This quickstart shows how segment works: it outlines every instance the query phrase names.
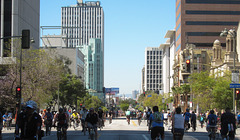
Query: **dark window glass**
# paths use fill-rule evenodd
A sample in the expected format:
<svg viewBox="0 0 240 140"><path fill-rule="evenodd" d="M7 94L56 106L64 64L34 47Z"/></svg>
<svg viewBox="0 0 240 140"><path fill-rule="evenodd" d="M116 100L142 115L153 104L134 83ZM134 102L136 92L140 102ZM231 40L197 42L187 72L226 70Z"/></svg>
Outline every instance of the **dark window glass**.
<svg viewBox="0 0 240 140"><path fill-rule="evenodd" d="M12 17L12 0L4 0L4 29L3 27L4 33L4 37L11 36L11 31L12 19L11 21ZM8 57L10 54L11 50L12 49L4 45L4 49L3 54L4 57ZM4 39L4 42L8 42L9 41L9 37L8 39Z"/></svg>
<svg viewBox="0 0 240 140"><path fill-rule="evenodd" d="M208 21L186 21L186 25L236 25L234 26L238 25L238 22L222 22Z"/></svg>
<svg viewBox="0 0 240 140"><path fill-rule="evenodd" d="M196 47L212 47L213 45L213 43L190 43L196 45ZM226 43L221 43L222 48L223 47L226 47Z"/></svg>
<svg viewBox="0 0 240 140"><path fill-rule="evenodd" d="M240 15L240 11L194 11L186 10L186 14L199 14L214 15Z"/></svg>
<svg viewBox="0 0 240 140"><path fill-rule="evenodd" d="M219 36L220 34L220 32L186 32L186 35L189 36Z"/></svg>
<svg viewBox="0 0 240 140"><path fill-rule="evenodd" d="M190 3L203 4L240 4L240 0L186 0L186 3Z"/></svg>

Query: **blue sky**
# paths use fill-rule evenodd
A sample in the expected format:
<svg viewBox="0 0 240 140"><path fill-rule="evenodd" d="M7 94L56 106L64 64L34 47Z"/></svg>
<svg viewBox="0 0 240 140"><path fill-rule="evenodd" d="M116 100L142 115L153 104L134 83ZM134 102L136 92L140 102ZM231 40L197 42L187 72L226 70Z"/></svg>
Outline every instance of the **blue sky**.
<svg viewBox="0 0 240 140"><path fill-rule="evenodd" d="M141 82L141 71L144 65L144 52L146 47L159 47L160 44L165 43L166 39L164 37L167 31L167 30L174 29L175 25L175 0L153 0L149 1L145 0L100 0L104 11L105 25L105 47L105 64L104 79L105 87L120 87L120 94L130 94L134 90L140 90ZM77 0L40 0L40 26L61 26L61 7L65 6L74 5L76 4Z"/></svg>

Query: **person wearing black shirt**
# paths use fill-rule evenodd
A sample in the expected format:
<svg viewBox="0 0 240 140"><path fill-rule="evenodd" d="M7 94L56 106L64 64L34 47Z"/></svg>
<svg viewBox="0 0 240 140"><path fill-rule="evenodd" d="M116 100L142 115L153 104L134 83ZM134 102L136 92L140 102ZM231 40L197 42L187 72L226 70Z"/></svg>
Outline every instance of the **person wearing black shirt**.
<svg viewBox="0 0 240 140"><path fill-rule="evenodd" d="M18 137L19 133L19 129L21 129L21 133L20 138L23 140L33 140L37 139L37 135L39 140L41 139L41 127L42 121L41 116L37 113L35 111L37 104L33 101L29 100L31 101L26 102L26 112L21 112L17 118L16 128L15 133Z"/></svg>
<svg viewBox="0 0 240 140"><path fill-rule="evenodd" d="M226 108L225 112L226 110L226 112L221 115L221 133L222 139L223 139L227 137L227 133L228 134L230 139L234 139L235 135L236 126L236 122L235 115L231 113L230 108Z"/></svg>
<svg viewBox="0 0 240 140"><path fill-rule="evenodd" d="M89 113L88 113L85 121L86 121L88 128L93 128L95 131L95 139L97 139L97 134L98 136L97 130L98 116L94 111L94 110L95 109L91 108ZM89 133L90 135L90 129L88 129Z"/></svg>
<svg viewBox="0 0 240 140"><path fill-rule="evenodd" d="M196 132L196 115L194 111L192 111L191 118L191 124L194 132L195 130Z"/></svg>
<svg viewBox="0 0 240 140"><path fill-rule="evenodd" d="M102 124L100 125L104 126L104 122L103 117L104 113L103 115L103 111L100 106L98 112L99 122L100 120Z"/></svg>

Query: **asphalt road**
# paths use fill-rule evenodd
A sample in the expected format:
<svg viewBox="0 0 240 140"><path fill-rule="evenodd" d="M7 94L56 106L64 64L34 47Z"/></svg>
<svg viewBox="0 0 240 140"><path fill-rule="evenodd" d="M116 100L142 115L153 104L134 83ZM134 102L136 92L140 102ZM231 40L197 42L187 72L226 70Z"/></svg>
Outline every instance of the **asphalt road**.
<svg viewBox="0 0 240 140"><path fill-rule="evenodd" d="M151 140L150 135L150 134L147 130L146 122L142 121L141 125L139 126L136 119L132 120L131 121L130 125L128 125L126 119L124 118L120 118L116 119L113 119L112 123L110 125L108 119L105 123L105 126L103 130L99 131L98 132L98 140ZM196 132L192 132L190 129L189 132L185 132L184 136L184 140L208 140L206 129L204 126L204 128L200 128L199 124ZM78 127L75 131L73 128L69 128L67 134L67 136L68 140L80 140L78 139L84 140L88 140L88 133L85 137L84 135L81 131L81 127ZM3 130L3 140L12 140L14 136L13 134L14 130L14 129L10 130ZM57 138L56 133L56 129L52 128L52 135L43 137L43 140L56 140ZM169 129L168 131L168 127L166 124L165 127L165 140L172 140L172 134ZM238 128L237 131L236 140L240 140L240 131Z"/></svg>

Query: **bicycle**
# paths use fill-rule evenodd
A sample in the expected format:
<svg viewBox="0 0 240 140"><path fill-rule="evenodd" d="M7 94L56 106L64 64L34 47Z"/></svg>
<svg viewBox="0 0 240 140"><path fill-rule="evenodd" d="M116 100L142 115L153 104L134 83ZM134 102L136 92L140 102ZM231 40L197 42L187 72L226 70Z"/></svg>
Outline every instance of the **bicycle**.
<svg viewBox="0 0 240 140"><path fill-rule="evenodd" d="M177 140L182 140L182 136L183 137L181 133L176 132L176 133L173 134L173 135L174 138L172 139Z"/></svg>
<svg viewBox="0 0 240 140"><path fill-rule="evenodd" d="M208 137L209 140L215 140L216 138L216 131L217 127L216 126L212 126L210 125L208 129L209 134Z"/></svg>
<svg viewBox="0 0 240 140"><path fill-rule="evenodd" d="M102 121L104 120L100 119L99 119L98 123L98 127L100 130L100 132L102 128L103 130L103 125Z"/></svg>
<svg viewBox="0 0 240 140"><path fill-rule="evenodd" d="M74 119L73 123L73 127L76 131L76 129L79 125L78 119Z"/></svg>
<svg viewBox="0 0 240 140"><path fill-rule="evenodd" d="M89 127L90 131L90 135L89 133L90 137L90 139L93 140L95 139L95 131L93 127Z"/></svg>
<svg viewBox="0 0 240 140"><path fill-rule="evenodd" d="M66 135L63 131L63 127L62 126L58 126L57 129L57 140L66 140Z"/></svg>
<svg viewBox="0 0 240 140"><path fill-rule="evenodd" d="M51 135L51 129L52 121L50 120L45 120L44 123L45 123L46 131L46 136L49 135Z"/></svg>
<svg viewBox="0 0 240 140"><path fill-rule="evenodd" d="M112 116L109 116L109 124L113 123L112 122Z"/></svg>
<svg viewBox="0 0 240 140"><path fill-rule="evenodd" d="M138 118L138 122L139 126L140 126L142 119L143 118Z"/></svg>

